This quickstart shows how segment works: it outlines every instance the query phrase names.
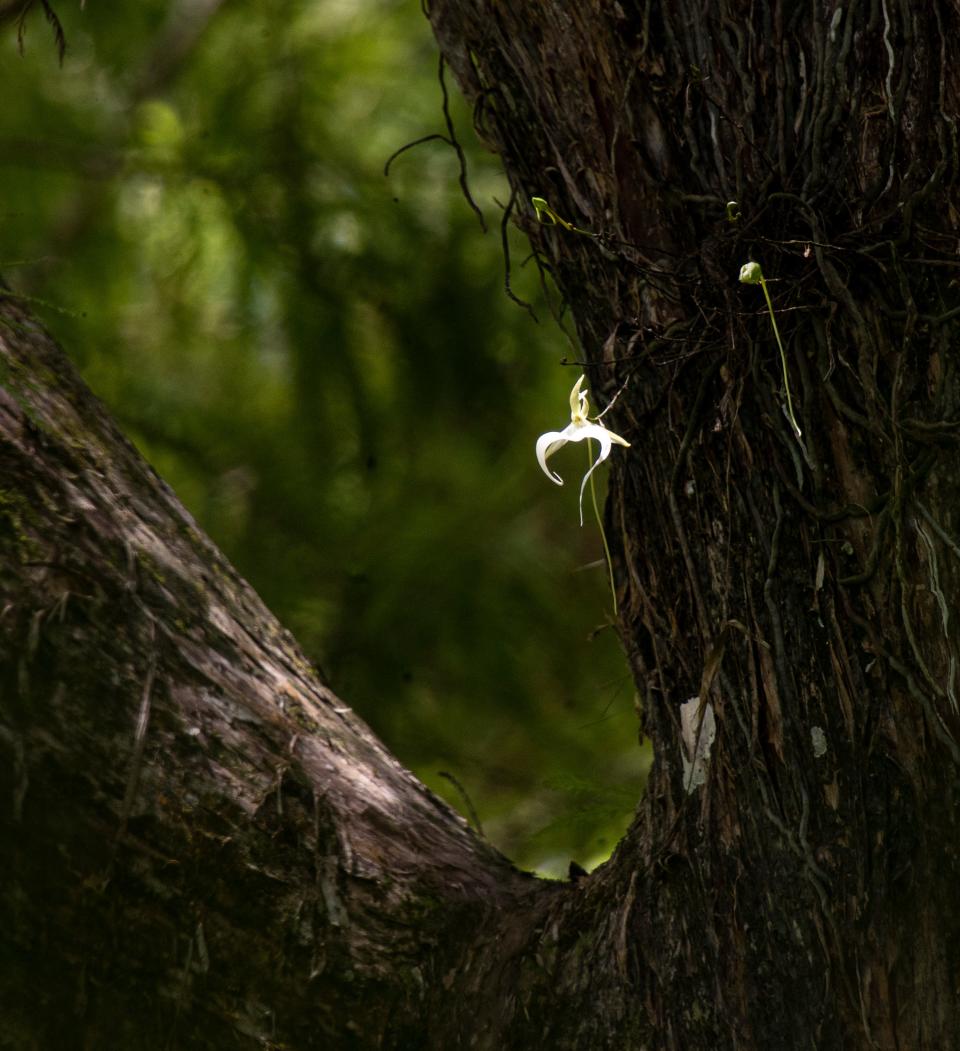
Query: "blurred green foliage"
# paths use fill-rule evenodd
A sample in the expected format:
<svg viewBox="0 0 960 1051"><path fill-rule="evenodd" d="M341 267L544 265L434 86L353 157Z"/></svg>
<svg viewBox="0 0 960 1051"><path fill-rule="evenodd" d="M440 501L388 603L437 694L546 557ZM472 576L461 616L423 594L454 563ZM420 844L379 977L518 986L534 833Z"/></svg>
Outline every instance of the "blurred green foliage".
<svg viewBox="0 0 960 1051"><path fill-rule="evenodd" d="M386 0L186 0L117 5L57 3L69 46L63 66L39 11L27 23L22 57L10 27L0 42L1 268L17 292L29 297L141 449L302 644L335 688L427 783L462 811L467 808L441 769L465 786L491 840L521 865L558 873L572 856L589 865L610 852L640 796L646 757L638 746L628 670L606 620L609 603L598 530L577 525L578 448L557 458L571 483L558 490L538 471L532 449L539 432L564 426L574 370L557 367L570 348L550 312L524 237L511 228L513 287L535 305L540 324L505 296L499 226L510 189L494 160L474 141L469 114L451 86L451 110L469 158L471 188L493 230L485 235L459 191L455 151L435 140L401 153L385 179L383 164L400 145L444 131L435 45L417 3Z"/></svg>

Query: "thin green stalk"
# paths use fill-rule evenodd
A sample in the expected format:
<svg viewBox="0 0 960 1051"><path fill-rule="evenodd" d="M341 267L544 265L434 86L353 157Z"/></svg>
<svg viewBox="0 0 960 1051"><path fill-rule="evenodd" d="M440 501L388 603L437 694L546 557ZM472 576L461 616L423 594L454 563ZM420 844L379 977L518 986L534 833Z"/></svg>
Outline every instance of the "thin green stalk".
<svg viewBox="0 0 960 1051"><path fill-rule="evenodd" d="M614 617L618 617L618 607L612 567L612 561L597 500L594 479L594 474L590 474L589 481L592 505L602 540L609 578L612 600ZM588 438L586 443L588 456L588 464L592 464L592 440Z"/></svg>
<svg viewBox="0 0 960 1051"><path fill-rule="evenodd" d="M794 430L798 443L801 437L801 431L797 423L793 409L785 350L780 335L771 298L768 289L760 264L751 260L744 264L741 268L739 276L740 283L749 284L760 284L764 294L776 341L780 352L786 397L788 418Z"/></svg>
<svg viewBox="0 0 960 1051"><path fill-rule="evenodd" d="M796 421L793 409L789 383L787 361L785 352L778 329L774 310L765 279L761 272L760 279L760 284L764 293L775 337L780 351L785 387L788 415L791 424L798 440L801 436L801 431Z"/></svg>

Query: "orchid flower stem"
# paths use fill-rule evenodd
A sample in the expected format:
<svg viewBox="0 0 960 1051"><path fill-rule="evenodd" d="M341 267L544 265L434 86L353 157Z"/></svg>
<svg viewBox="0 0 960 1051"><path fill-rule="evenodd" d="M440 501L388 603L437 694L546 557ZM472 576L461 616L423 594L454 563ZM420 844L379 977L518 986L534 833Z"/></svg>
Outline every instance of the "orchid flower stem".
<svg viewBox="0 0 960 1051"><path fill-rule="evenodd" d="M774 333L780 351L784 380L788 417L798 439L801 435L801 431L797 423L794 413L789 383L786 354L781 340L771 299L765 279L761 272L760 279L760 284L764 293Z"/></svg>
<svg viewBox="0 0 960 1051"><path fill-rule="evenodd" d="M594 478L591 473L589 480L591 499L603 546L607 565L612 599L614 618L618 616L618 607L612 567L612 562L601 515L599 510L596 493ZM592 463L592 441L587 439L588 463Z"/></svg>

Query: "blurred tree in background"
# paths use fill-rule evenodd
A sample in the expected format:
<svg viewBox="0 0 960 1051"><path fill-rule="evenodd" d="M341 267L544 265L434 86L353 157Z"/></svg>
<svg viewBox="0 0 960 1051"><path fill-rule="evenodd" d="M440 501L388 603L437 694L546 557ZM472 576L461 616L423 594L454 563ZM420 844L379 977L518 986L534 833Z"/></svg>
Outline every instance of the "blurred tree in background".
<svg viewBox="0 0 960 1051"><path fill-rule="evenodd" d="M647 754L637 747L632 685L607 615L610 600L596 527L578 528L576 499L584 449L575 445L558 466L571 484L559 491L543 477L532 455L537 434L565 425L567 392L579 373L558 363L578 356L554 319L525 238L509 225L513 291L532 304L540 324L505 294L500 226L510 190L491 158L478 147L458 97L449 103L468 158L470 187L491 229L485 234L459 189L456 151L434 139L399 155L384 178L384 163L401 145L445 130L435 44L413 0L315 0L277 5L255 0L146 1L136 5L60 5L68 48L62 67L39 10L26 24L22 57L13 30L0 40L2 227L0 272L39 312L156 468L299 640L333 686L420 777L462 811L463 799L439 771L448 771L468 791L489 839L521 865L557 873L571 857L593 864L614 847L640 794Z"/></svg>

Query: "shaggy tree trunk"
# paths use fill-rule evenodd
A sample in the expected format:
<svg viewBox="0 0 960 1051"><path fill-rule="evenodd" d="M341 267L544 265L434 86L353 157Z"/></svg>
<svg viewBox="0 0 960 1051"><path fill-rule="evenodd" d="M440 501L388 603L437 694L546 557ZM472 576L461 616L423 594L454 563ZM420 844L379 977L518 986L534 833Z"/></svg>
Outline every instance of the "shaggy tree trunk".
<svg viewBox="0 0 960 1051"><path fill-rule="evenodd" d="M615 539L621 635L633 667L656 760L641 817L605 871L608 960L594 992L598 1024L583 1004L565 1033L607 1031L593 1046L705 1048L960 1048L957 826L957 626L960 393L956 360L960 244L955 204L960 81L951 52L960 35L956 2L705 3L513 4L434 0L430 16L447 59L475 106L476 124L503 158L520 202L539 196L578 230L526 222L576 320L591 388L617 403L605 421L634 445L614 461L607 531ZM737 284L740 267L753 260L767 277L786 357L782 362L761 286ZM689 734L713 748L685 780L685 716ZM552 984L563 991L573 964L559 963ZM787 415L792 400L800 436Z"/></svg>
<svg viewBox="0 0 960 1051"><path fill-rule="evenodd" d="M956 700L958 537L957 215L947 194L957 175L956 122L960 84L947 53L960 28L955 5L879 0L869 5L611 5L435 0L430 13L439 41L522 200L536 194L581 231L526 224L577 318L590 386L601 404L623 391L605 422L633 443L614 460L607 530L614 546L622 633L657 758L639 816L608 865L573 884L545 883L516 872L403 769L320 680L279 626L115 429L49 339L8 297L0 303L0 830L7 848L0 886L0 1045L15 1048L400 1048L767 1049L952 1048L959 1028ZM763 265L783 338L800 439L782 411L788 390L761 288L735 280L749 258Z"/></svg>
<svg viewBox="0 0 960 1051"><path fill-rule="evenodd" d="M455 1047L464 1028L501 1011L500 954L527 953L531 932L560 891L515 870L388 754L363 723L331 693L277 622L113 425L50 339L11 299L0 297L0 838L5 847L0 889L0 1048L26 1049Z"/></svg>
<svg viewBox="0 0 960 1051"><path fill-rule="evenodd" d="M620 392L604 423L633 443L614 455L606 529L614 544L622 639L633 668L656 758L640 817L610 864L590 884L594 912L567 912L541 1013L565 1019L549 1030L563 1046L679 1048L960 1048L960 909L957 905L958 621L955 600L960 572L960 384L956 362L960 317L960 217L950 195L957 183L960 11L955 0L785 3L734 0L593 4L432 0L430 17L446 58L473 104L477 128L503 159L528 231L576 319L588 382L602 407ZM737 282L748 260L763 267L785 352L782 362L762 286ZM698 735L711 754L684 781L686 752ZM535 222L532 195L572 226ZM579 981L597 988L568 1015L569 989Z"/></svg>

